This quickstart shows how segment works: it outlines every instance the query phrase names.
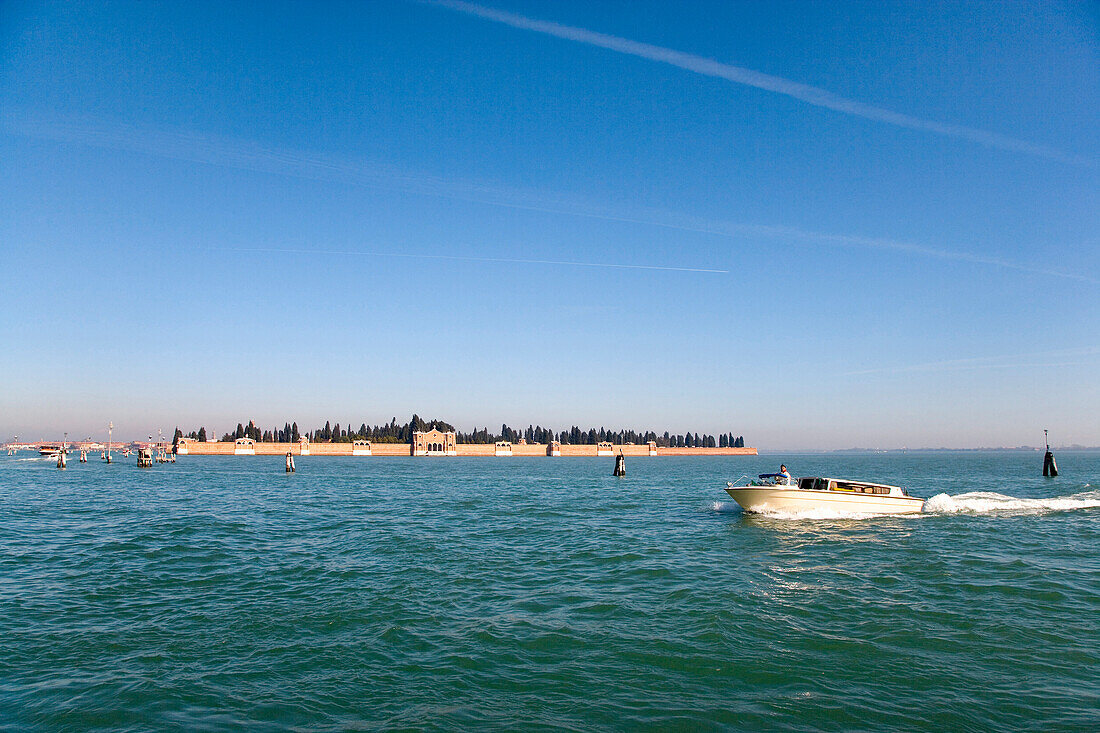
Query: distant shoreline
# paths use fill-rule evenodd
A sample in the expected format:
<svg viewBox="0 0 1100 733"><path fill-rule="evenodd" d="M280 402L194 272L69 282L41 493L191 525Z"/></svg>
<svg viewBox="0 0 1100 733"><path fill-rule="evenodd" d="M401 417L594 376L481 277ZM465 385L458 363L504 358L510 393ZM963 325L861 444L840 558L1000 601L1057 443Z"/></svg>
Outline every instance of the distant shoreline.
<svg viewBox="0 0 1100 733"><path fill-rule="evenodd" d="M891 448L885 449L863 448L831 449L796 448L787 449L664 447L657 447L657 455L756 455L765 456L800 455L986 453L1042 453L1045 448L1022 446L1018 447L976 448ZM219 441L214 443L190 444L188 455L234 455L233 444ZM312 455L352 455L352 443L310 443ZM299 455L299 443L257 443L257 454L285 455L288 449L295 455ZM372 455L410 455L409 445L404 443L373 443ZM0 450L6 451L10 447L22 451L37 450L44 445L61 445L64 441L59 439L0 444ZM484 455L494 453L494 444L461 444L457 446L459 455ZM67 444L70 450L79 451L83 445L86 450L99 452L106 449L106 444L99 441L90 442L69 440ZM156 447L156 442L123 440L112 443L112 452L149 446ZM1051 446L1054 453L1100 452L1100 446L1076 446ZM537 451L546 449L546 444L523 446L513 445L513 455L535 456L544 454ZM625 456L649 454L646 445L616 445L612 447L615 454L622 448ZM571 455L596 455L597 445L569 445L562 446ZM192 449L196 446L228 446L209 450Z"/></svg>
<svg viewBox="0 0 1100 733"><path fill-rule="evenodd" d="M786 449L761 449L758 455L809 454L815 455L838 454L883 454L916 453L928 454L937 453L957 453L961 452L976 453L1044 453L1045 447L1022 446L1018 447L942 448L893 448L885 449L863 448L831 449L812 449L808 448ZM1100 446L1051 446L1051 452L1095 452L1100 451Z"/></svg>
<svg viewBox="0 0 1100 733"><path fill-rule="evenodd" d="M427 457L607 457L621 455L633 457L666 456L753 456L758 454L757 448L748 447L661 447L650 444L566 444L514 443L501 442L487 444L459 443L449 450L432 451L425 454L415 454L412 445L405 443L369 443L365 441L354 443L327 443L223 442L205 442L181 441L178 452L180 456L255 455L333 456L364 457L397 457L406 456Z"/></svg>

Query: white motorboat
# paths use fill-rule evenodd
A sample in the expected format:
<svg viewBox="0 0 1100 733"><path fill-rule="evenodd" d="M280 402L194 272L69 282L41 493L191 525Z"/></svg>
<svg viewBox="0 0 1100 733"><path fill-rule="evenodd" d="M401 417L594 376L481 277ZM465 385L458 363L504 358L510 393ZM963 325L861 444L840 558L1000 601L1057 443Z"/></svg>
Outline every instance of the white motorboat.
<svg viewBox="0 0 1100 733"><path fill-rule="evenodd" d="M900 487L883 484L821 477L802 477L795 482L781 474L760 474L758 479L737 487L728 482L726 492L747 512L767 513L771 512L801 514L809 513L842 514L887 514L920 513L925 500L910 496Z"/></svg>

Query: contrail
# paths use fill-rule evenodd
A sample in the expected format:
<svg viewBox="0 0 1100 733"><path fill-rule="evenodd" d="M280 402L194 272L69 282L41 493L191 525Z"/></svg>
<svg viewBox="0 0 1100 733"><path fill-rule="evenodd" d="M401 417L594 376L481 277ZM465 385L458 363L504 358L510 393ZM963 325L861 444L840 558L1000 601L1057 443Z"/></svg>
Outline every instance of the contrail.
<svg viewBox="0 0 1100 733"><path fill-rule="evenodd" d="M827 90L780 77L679 51L580 28L536 19L459 0L426 0L429 4L510 26L670 65L700 74L787 96L812 105L859 117L910 129L930 132L1004 150L1024 153L1076 166L1095 167L1096 161L1081 156L1068 154L1054 148L967 126L924 119L843 97Z"/></svg>
<svg viewBox="0 0 1100 733"><path fill-rule="evenodd" d="M317 254L351 256L381 257L445 260L491 263L526 264L598 268L679 272L692 273L729 274L729 270L650 265L540 259L483 257L452 255L346 250L291 248L218 248L210 247L205 249L216 252L282 253L293 254Z"/></svg>
<svg viewBox="0 0 1100 733"><path fill-rule="evenodd" d="M439 177L361 161L354 162L303 151L265 147L251 141L230 139L184 131L154 129L113 122L79 122L35 119L8 109L0 113L0 129L15 135L88 145L207 165L214 165L314 181L335 182L409 194L431 196L515 210L554 214L703 234L740 241L750 238L765 238L781 241L899 252L930 258L983 265L1098 285L1100 279L1077 272L1065 272L1003 259L891 239L811 231L784 225L749 224L708 218L651 207L635 207L630 214L579 200L465 180Z"/></svg>
<svg viewBox="0 0 1100 733"><path fill-rule="evenodd" d="M912 253L927 257L992 266L1033 274L1063 278L1091 284L1100 284L1100 279L1079 273L1065 272L1026 265L1000 258L937 248L918 244L882 238L812 232L793 227L757 225L741 228L746 231L765 236L831 243L838 245Z"/></svg>
<svg viewBox="0 0 1100 733"><path fill-rule="evenodd" d="M946 371L958 371L992 369L1039 368L1073 366L1093 363L1085 361L1036 362L1035 359L1086 357L1100 354L1100 347L1083 347L1085 348L1066 349L991 357L974 357L891 367L873 368L844 372L840 376L856 376L886 373L933 372Z"/></svg>

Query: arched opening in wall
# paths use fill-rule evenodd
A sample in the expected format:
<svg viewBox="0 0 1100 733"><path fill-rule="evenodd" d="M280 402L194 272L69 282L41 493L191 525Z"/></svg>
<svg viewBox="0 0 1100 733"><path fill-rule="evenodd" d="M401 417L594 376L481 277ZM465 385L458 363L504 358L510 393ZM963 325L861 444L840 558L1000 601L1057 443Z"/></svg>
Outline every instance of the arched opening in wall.
<svg viewBox="0 0 1100 733"><path fill-rule="evenodd" d="M425 455L440 456L455 455L454 433L446 433L436 430L414 433L413 444L412 448L414 455Z"/></svg>

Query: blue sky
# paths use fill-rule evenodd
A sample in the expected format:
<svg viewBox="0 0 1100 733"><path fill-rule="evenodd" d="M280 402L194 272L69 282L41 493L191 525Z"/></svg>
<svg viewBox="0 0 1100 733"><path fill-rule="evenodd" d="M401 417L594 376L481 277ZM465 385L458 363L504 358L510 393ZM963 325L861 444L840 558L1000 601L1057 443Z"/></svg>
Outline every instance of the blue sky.
<svg viewBox="0 0 1100 733"><path fill-rule="evenodd" d="M815 3L380 3L335 4L3 3L0 13L0 438L96 434L111 419L125 437L204 425L220 433L251 417L262 425L405 420L412 412L473 426L571 424L737 433L762 449L1035 445L1049 426L1056 442L1100 445L1100 15L1095 4Z"/></svg>

